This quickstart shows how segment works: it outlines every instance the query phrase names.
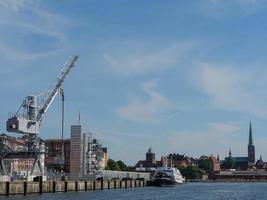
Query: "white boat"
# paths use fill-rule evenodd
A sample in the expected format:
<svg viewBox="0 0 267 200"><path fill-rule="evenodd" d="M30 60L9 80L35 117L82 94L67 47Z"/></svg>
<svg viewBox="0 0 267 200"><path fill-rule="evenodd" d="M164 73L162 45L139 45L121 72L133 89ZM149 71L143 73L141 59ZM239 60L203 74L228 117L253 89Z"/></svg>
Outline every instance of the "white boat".
<svg viewBox="0 0 267 200"><path fill-rule="evenodd" d="M185 178L183 177L178 169L170 167L159 167L161 168L157 168L155 174L153 178L153 185L158 186L181 184L185 183Z"/></svg>

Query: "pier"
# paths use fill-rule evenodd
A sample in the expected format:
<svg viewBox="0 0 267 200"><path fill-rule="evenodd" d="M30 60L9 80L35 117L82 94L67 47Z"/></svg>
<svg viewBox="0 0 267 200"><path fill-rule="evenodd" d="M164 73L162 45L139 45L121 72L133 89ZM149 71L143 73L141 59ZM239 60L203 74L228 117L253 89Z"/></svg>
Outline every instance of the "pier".
<svg viewBox="0 0 267 200"><path fill-rule="evenodd" d="M46 193L67 192L90 191L96 190L113 189L133 188L140 187L146 187L147 185L146 180L124 180L126 181L118 180L110 181L42 181L36 182L18 181L4 182L0 182L0 195L7 195L5 196L14 195L24 195L37 193L39 194Z"/></svg>

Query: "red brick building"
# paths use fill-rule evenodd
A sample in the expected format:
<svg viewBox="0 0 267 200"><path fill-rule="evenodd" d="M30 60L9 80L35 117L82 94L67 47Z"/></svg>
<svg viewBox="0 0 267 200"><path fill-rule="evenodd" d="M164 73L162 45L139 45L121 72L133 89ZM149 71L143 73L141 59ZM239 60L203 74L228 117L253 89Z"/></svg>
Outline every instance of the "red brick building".
<svg viewBox="0 0 267 200"><path fill-rule="evenodd" d="M220 172L220 163L219 159L214 157L215 156L210 156L210 158L212 165L212 171L216 173L219 172Z"/></svg>
<svg viewBox="0 0 267 200"><path fill-rule="evenodd" d="M47 152L47 153L45 157L45 166L46 166L48 171L55 171L53 170L59 171L63 170L64 172L69 173L70 171L70 139L68 139L64 140L64 163L62 163L62 140L60 139L47 139L49 140L45 140L45 144Z"/></svg>

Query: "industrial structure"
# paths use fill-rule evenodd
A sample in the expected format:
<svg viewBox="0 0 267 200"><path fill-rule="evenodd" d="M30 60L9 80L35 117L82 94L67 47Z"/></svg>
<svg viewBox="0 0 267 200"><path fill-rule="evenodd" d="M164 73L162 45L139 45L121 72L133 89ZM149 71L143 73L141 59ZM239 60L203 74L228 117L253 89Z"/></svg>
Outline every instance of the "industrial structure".
<svg viewBox="0 0 267 200"><path fill-rule="evenodd" d="M1 145L2 149L0 155L0 161L1 173L5 176L10 177L14 179L16 170L14 167L14 163L25 162L28 160L28 165L24 165L25 167L25 174L23 174L23 178L30 180L35 176L44 176L44 169L45 147L44 141L40 137L40 129L43 118L57 94L61 92L63 98L63 92L62 94L63 83L66 77L70 72L71 69L75 67L75 63L79 56L72 56L62 69L56 81L52 85L48 91L43 95L38 96L32 95L28 95L24 100L18 111L10 116L6 123L6 131L11 132L19 133L23 134L21 143L19 148L12 148L14 141L8 139L3 141L7 143L2 142ZM61 161L63 165L64 159L62 156Z"/></svg>

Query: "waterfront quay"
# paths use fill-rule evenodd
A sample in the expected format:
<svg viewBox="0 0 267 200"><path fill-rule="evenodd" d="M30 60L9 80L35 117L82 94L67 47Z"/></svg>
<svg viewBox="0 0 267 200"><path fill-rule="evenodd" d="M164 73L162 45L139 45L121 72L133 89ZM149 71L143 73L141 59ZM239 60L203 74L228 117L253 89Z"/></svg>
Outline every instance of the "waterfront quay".
<svg viewBox="0 0 267 200"><path fill-rule="evenodd" d="M67 192L90 191L98 190L113 189L133 188L142 187L146 187L147 185L146 181L142 180L116 180L112 181L113 180L109 181L42 181L32 182L22 181L0 182L0 195L7 195L5 196L14 195L24 195L37 193L39 194L46 193Z"/></svg>
<svg viewBox="0 0 267 200"><path fill-rule="evenodd" d="M209 180L227 182L258 182L256 181L263 182L267 182L267 175L266 171L227 171L221 171L220 173L214 174L210 174L209 176Z"/></svg>

